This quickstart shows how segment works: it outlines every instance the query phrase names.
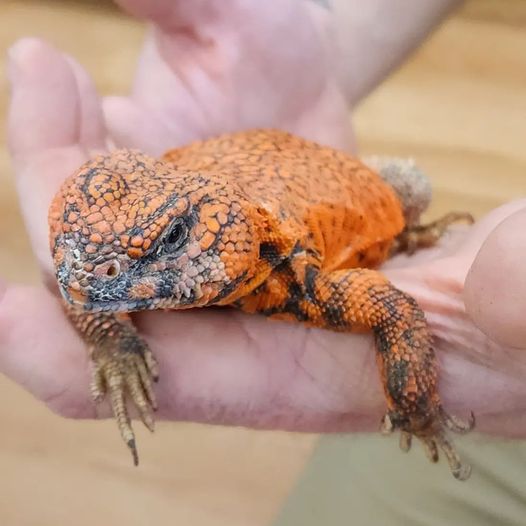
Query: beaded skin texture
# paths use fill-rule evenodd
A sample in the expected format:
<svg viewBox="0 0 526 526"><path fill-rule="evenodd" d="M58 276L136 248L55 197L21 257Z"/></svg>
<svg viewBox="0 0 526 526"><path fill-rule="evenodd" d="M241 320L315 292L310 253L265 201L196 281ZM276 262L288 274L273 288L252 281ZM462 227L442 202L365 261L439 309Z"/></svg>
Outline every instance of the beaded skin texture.
<svg viewBox="0 0 526 526"><path fill-rule="evenodd" d="M474 420L465 423L443 411L437 388L437 364L424 314L413 298L397 289L376 269L396 247L431 245L457 216L427 226L419 225L413 209L404 206L409 181L415 181L415 169L406 180L403 192L385 181L381 175L349 155L278 130L251 130L214 138L169 151L159 160L132 150L118 150L88 161L66 180L52 202L49 213L50 243L59 287L64 298L67 313L88 344L93 362L92 394L96 402L108 395L122 436L138 462L135 440L126 406L130 398L147 427L153 429L153 412L156 408L154 383L159 375L155 358L132 324L128 312L147 309L182 309L211 306L234 306L247 312L336 331L358 332L372 331L376 341L376 355L387 404L382 431L401 430L400 447L409 449L412 435L420 438L431 461L437 461L439 447L444 452L455 478L467 479L471 468L462 464L447 435L447 429L463 433L473 428ZM404 164L387 164L388 180L404 180ZM430 196L425 192L423 208Z"/></svg>

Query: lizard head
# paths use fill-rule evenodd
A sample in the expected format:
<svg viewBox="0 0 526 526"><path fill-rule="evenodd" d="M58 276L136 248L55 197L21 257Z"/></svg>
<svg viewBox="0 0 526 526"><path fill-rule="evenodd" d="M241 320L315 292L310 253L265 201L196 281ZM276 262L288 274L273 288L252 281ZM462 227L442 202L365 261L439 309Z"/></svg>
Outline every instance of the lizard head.
<svg viewBox="0 0 526 526"><path fill-rule="evenodd" d="M50 242L59 288L66 301L92 311L126 311L167 308L188 308L219 303L233 294L254 277L259 253L259 223L256 219L257 211L244 202L242 194L233 183L213 174L193 171L129 150L119 150L110 155L100 156L86 163L66 181L54 199L49 212Z"/></svg>

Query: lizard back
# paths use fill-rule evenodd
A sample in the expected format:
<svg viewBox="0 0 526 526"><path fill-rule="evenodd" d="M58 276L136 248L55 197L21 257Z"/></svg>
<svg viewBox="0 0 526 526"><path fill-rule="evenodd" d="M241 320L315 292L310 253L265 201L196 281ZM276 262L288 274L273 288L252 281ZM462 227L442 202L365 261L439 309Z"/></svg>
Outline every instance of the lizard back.
<svg viewBox="0 0 526 526"><path fill-rule="evenodd" d="M295 238L302 247L316 254L323 268L330 270L360 266L365 267L376 266L386 258L393 239L404 227L401 205L392 188L374 172L358 160L340 151L276 130L252 130L199 142L167 152L163 159L175 164L179 170L205 171L230 180L243 191L249 201L269 212L280 223L280 229Z"/></svg>

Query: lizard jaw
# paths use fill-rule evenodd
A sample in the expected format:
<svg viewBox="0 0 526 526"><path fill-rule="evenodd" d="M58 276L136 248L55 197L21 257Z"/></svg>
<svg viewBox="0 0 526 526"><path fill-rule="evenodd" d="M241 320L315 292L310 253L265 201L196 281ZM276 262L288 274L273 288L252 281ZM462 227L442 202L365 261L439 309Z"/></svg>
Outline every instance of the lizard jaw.
<svg viewBox="0 0 526 526"><path fill-rule="evenodd" d="M173 308L173 305L169 298L161 298L157 300L152 300L140 299L128 301L91 302L80 302L73 300L68 300L69 303L87 312L108 312L123 313L147 310L156 310L160 309Z"/></svg>
<svg viewBox="0 0 526 526"><path fill-rule="evenodd" d="M78 308L87 312L109 312L122 313L146 310L171 309L184 309L193 308L200 305L200 300L204 299L204 293L200 283L196 283L196 285L191 289L184 285L174 288L173 297L150 297L126 299L120 300L116 299L96 300L90 300L89 294L84 291L78 291L77 288L65 287L60 287L61 294L68 303Z"/></svg>

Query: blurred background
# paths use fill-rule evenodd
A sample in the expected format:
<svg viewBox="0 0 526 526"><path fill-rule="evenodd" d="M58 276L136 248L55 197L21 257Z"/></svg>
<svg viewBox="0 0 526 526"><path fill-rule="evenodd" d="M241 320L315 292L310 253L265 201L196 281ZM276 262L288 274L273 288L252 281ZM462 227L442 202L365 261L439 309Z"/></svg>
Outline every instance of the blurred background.
<svg viewBox="0 0 526 526"><path fill-rule="evenodd" d="M354 505L353 524L385 524L369 516L375 492L355 491L342 472L342 459L355 466L353 481L380 479L389 463L388 475L416 473L414 500L422 503L447 486L446 497L458 504L458 490L470 503L463 513L463 524L487 524L476 519L478 498L497 480L500 499L484 502L493 509L492 524L526 524L526 446L518 442L498 443L476 437L462 443L468 458L478 467L468 488L452 482L445 466L431 468L421 454L399 455L395 441L366 436L320 439L312 435L160 423L154 438L139 429L142 463L140 470L133 469L111 422L83 422L62 420L4 377L0 380L0 525L124 524L134 525L257 526L271 524L292 492L292 497L280 516L280 524L340 524L335 507ZM522 0L474 0L466 2L402 68L362 103L353 115L361 152L415 157L433 180L436 196L429 218L452 209L469 209L477 216L526 192L526 2ZM0 4L0 63L3 72L6 50L19 36L41 36L76 57L92 75L101 94L124 93L128 89L144 31L143 24L124 15L109 1L3 0ZM6 144L6 130L0 126L0 276L10 280L35 284L38 275L20 216ZM0 124L5 122L9 90L4 73L0 73ZM322 494L335 476L349 499L331 500ZM411 518L419 525L418 513Z"/></svg>

